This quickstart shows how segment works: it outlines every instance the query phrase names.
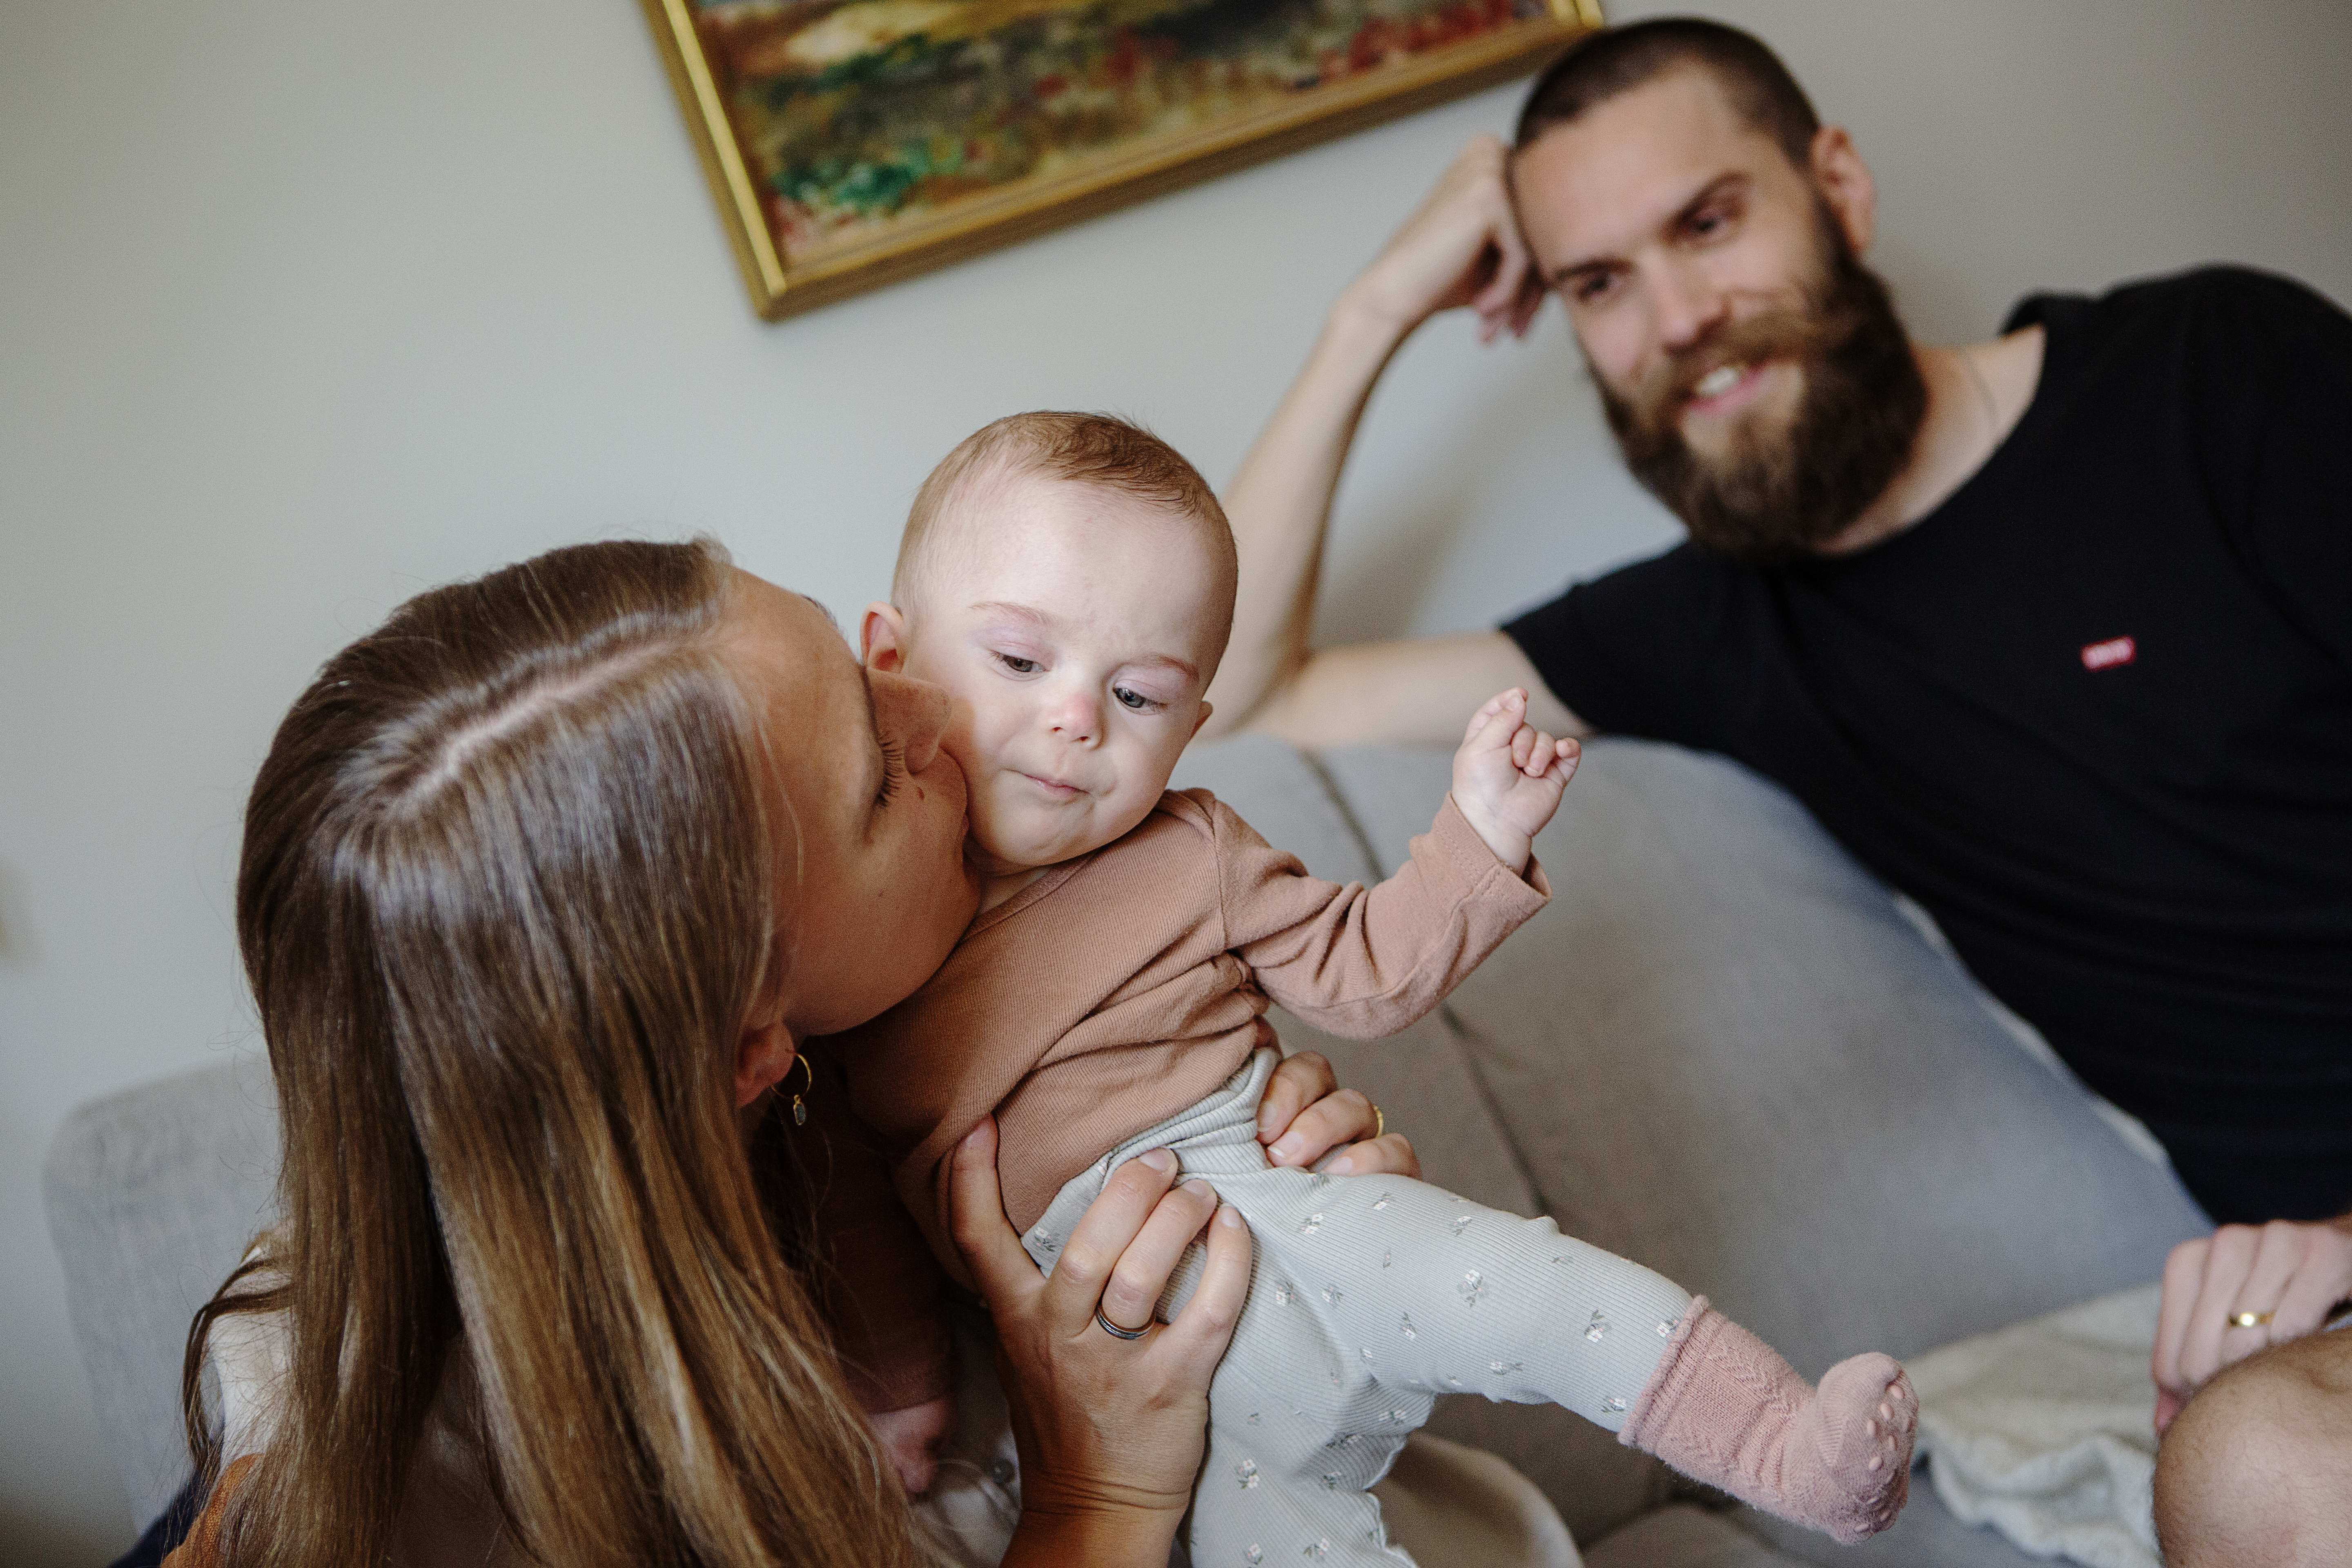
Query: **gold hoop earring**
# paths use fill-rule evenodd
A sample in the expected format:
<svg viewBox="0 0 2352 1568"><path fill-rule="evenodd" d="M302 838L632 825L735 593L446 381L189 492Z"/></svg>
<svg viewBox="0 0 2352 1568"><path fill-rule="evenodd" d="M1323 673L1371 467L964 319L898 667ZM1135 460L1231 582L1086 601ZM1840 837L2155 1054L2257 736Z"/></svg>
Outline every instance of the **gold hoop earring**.
<svg viewBox="0 0 2352 1568"><path fill-rule="evenodd" d="M794 1126L799 1127L805 1124L808 1113L800 1093L791 1093L791 1114ZM794 1064L803 1068L807 1075L807 1092L814 1092L814 1072L804 1054L795 1053ZM788 1081L791 1070L789 1067L785 1078Z"/></svg>

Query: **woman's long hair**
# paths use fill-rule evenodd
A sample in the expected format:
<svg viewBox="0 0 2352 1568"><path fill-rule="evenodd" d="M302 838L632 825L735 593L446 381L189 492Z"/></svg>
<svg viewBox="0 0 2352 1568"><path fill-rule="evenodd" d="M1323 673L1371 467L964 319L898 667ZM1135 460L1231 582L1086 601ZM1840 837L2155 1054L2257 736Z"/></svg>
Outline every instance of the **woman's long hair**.
<svg viewBox="0 0 2352 1568"><path fill-rule="evenodd" d="M236 921L284 1116L283 1214L265 1270L233 1276L192 1331L185 1405L203 1468L219 1458L194 1375L210 1326L225 1312L281 1311L291 1329L291 1365L269 1445L226 1515L226 1561L311 1565L383 1563L413 1458L451 1350L461 1339L479 1384L478 1436L493 1496L524 1554L562 1565L916 1563L906 1500L845 1394L824 1331L789 1266L731 1111L736 1048L797 900L774 889L761 747L770 742L715 647L731 595L724 552L701 543L583 545L418 596L327 664L282 723L250 796L240 861Z"/></svg>

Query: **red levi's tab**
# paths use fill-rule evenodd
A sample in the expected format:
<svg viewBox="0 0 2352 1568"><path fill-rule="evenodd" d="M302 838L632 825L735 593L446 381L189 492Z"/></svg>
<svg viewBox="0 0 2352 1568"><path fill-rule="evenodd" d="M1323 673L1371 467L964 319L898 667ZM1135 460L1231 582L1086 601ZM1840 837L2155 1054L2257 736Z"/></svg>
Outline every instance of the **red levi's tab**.
<svg viewBox="0 0 2352 1568"><path fill-rule="evenodd" d="M2137 655L2136 640L2128 635L2085 645L2080 650L2081 661L2086 669L2095 671L2130 664L2135 661Z"/></svg>

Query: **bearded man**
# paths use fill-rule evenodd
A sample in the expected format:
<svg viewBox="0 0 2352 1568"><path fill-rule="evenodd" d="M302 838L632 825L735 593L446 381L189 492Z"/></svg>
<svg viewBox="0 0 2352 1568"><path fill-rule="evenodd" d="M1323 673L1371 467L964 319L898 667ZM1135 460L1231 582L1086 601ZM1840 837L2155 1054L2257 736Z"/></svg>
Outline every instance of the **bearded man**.
<svg viewBox="0 0 2352 1568"><path fill-rule="evenodd" d="M2281 1546L2318 1508L2352 1528L2352 1333L2305 1339L2352 1290L2352 520L2340 458L2352 421L2352 319L2296 283L2220 268L2084 298L2029 298L1994 341L1957 348L1913 345L1862 254L1872 239L1875 193L1864 162L1758 40L1715 24L1672 20L1593 34L1535 84L1512 145L1476 142L1333 311L1313 354L1226 500L1242 549L1242 604L1214 696L1219 716L1317 747L1371 741L1444 741L1482 695L1519 683L1546 729L1641 736L1727 754L1784 786L1869 868L1928 910L1979 982L2038 1029L2085 1084L2151 1129L2219 1232L2179 1247L2168 1265L2156 1359L2159 1430L2219 1368L2266 1383L2182 1424L2162 1489L2174 1561L2295 1560ZM1488 336L1526 330L1548 292L1560 297L1629 467L1689 528L1689 543L1583 584L1491 633L1309 652L1306 639L1326 518L1359 415L1395 347L1434 311L1469 306Z"/></svg>

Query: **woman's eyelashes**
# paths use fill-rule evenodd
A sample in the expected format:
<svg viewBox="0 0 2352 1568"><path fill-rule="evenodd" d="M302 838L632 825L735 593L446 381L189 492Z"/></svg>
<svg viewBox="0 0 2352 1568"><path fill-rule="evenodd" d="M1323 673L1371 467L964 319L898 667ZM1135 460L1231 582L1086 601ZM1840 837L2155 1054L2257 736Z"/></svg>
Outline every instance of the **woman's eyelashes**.
<svg viewBox="0 0 2352 1568"><path fill-rule="evenodd" d="M876 809L885 807L897 795L904 763L904 750L896 738L885 737L878 742L883 760L882 778L873 803Z"/></svg>

